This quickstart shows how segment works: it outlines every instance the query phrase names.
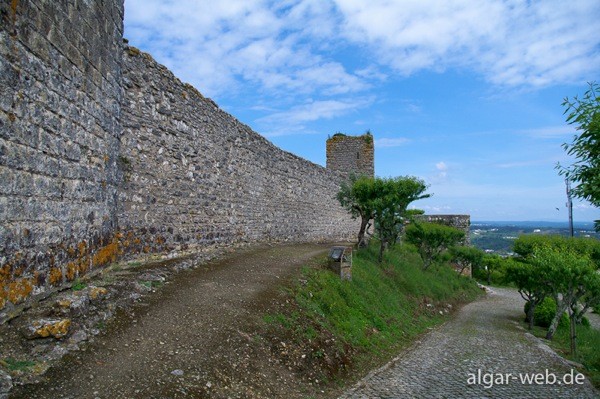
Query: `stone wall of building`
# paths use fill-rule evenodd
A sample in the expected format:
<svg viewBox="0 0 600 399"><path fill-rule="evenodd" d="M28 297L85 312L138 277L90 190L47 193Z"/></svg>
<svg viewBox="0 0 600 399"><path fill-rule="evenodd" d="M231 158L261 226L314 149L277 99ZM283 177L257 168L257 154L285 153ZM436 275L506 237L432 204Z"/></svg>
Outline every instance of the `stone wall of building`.
<svg viewBox="0 0 600 399"><path fill-rule="evenodd" d="M222 110L192 87L177 80L172 73L138 50L123 45L123 0L23 1L16 0L0 2L0 322L9 318L31 299L43 296L89 272L104 267L122 256L197 248L215 244L229 245L244 242L340 240L355 235L358 225L335 201L339 177L333 172L281 150Z"/></svg>
<svg viewBox="0 0 600 399"><path fill-rule="evenodd" d="M0 308L19 303L29 296L72 279L105 260L99 258L98 250L106 246L117 225L116 214L117 188L119 179L117 164L120 131L119 116L122 91L120 66L123 25L123 0L102 0L94 1L14 0L0 2Z"/></svg>
<svg viewBox="0 0 600 399"><path fill-rule="evenodd" d="M373 136L369 133L359 136L348 136L344 134L338 133L326 141L326 164L327 168L340 174L343 179L347 179L351 174L360 175L364 175L370 177L374 177L374 147Z"/></svg>
<svg viewBox="0 0 600 399"><path fill-rule="evenodd" d="M349 238L355 234L358 226L338 204L334 196L339 189L336 176L324 168L281 150L219 108L213 101L202 96L196 89L178 80L169 70L155 62L149 55L130 47L125 50L123 61L125 96L122 112L123 134L120 161L124 171L124 182L120 197L119 225L128 237L127 244L137 251L155 251L195 247L209 244L266 241L311 241Z"/></svg>

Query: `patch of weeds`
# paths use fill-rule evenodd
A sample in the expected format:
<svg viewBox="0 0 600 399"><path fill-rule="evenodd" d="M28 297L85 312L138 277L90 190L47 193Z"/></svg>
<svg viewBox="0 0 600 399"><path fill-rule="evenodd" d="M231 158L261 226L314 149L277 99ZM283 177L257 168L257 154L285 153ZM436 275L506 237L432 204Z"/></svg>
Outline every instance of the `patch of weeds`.
<svg viewBox="0 0 600 399"><path fill-rule="evenodd" d="M36 363L32 361L24 360L26 361L20 361L13 358L5 358L2 362L6 367L9 371L25 371L36 365Z"/></svg>
<svg viewBox="0 0 600 399"><path fill-rule="evenodd" d="M105 322L104 321L100 321L96 323L96 328L100 330L103 330L107 328L105 327L107 327Z"/></svg>
<svg viewBox="0 0 600 399"><path fill-rule="evenodd" d="M85 289L87 286L87 284L78 279L76 279L73 283L71 287L72 290L75 291L79 291Z"/></svg>
<svg viewBox="0 0 600 399"><path fill-rule="evenodd" d="M140 284L141 284L148 288L156 288L160 287L165 283L158 281L141 281Z"/></svg>

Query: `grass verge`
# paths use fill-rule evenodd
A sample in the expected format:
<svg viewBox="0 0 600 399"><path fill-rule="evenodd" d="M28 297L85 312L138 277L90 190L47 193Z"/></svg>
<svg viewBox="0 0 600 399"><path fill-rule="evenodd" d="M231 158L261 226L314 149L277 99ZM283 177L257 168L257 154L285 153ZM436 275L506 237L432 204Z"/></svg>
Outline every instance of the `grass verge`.
<svg viewBox="0 0 600 399"><path fill-rule="evenodd" d="M422 262L416 253L407 246L398 245L387 253L382 264L377 264L377 249L373 247L354 252L352 281L343 281L325 267L325 259L321 259L310 266L305 267L299 282L288 289L285 300L276 313L267 315L264 319L270 327L269 340L276 343L272 349L282 355L288 366L306 378L311 385L329 382L334 386L349 382L373 367L383 364L425 331L443 322L457 305L473 300L481 293L472 279L459 275L448 266L432 267L426 271L422 271Z"/></svg>
<svg viewBox="0 0 600 399"><path fill-rule="evenodd" d="M560 325L553 339L549 344L564 357L582 364L584 368L583 372L595 387L600 389L600 331L588 325L577 325L577 356L573 356L569 354L570 350L570 337L569 324L564 325ZM545 334L545 330L542 332Z"/></svg>

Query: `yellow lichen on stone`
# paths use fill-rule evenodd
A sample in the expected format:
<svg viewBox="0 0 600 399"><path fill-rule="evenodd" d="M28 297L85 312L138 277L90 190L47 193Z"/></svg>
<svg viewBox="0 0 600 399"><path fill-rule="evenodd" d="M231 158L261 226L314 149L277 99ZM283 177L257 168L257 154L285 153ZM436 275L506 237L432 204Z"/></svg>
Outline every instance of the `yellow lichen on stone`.
<svg viewBox="0 0 600 399"><path fill-rule="evenodd" d="M14 281L9 284L8 289L8 300L14 304L17 304L22 302L29 296L32 291L34 286L33 279L26 278L22 278Z"/></svg>
<svg viewBox="0 0 600 399"><path fill-rule="evenodd" d="M116 261L119 253L119 245L116 239L109 244L99 249L93 257L93 261L92 262L94 267L102 266L112 262Z"/></svg>
<svg viewBox="0 0 600 399"><path fill-rule="evenodd" d="M104 296L108 293L107 289L103 287L91 287L89 293L89 298L92 300L96 300Z"/></svg>
<svg viewBox="0 0 600 399"><path fill-rule="evenodd" d="M56 303L59 307L65 309L70 308L72 301L68 299L60 299L62 300L58 300Z"/></svg>
<svg viewBox="0 0 600 399"><path fill-rule="evenodd" d="M67 335L69 328L71 324L71 319L63 319L59 321L54 323L44 325L35 330L35 334L40 337L45 338L51 336L57 338L61 338Z"/></svg>
<svg viewBox="0 0 600 399"><path fill-rule="evenodd" d="M49 277L49 281L51 285L56 286L60 285L62 282L63 276L62 271L60 268L56 267L51 269L50 268Z"/></svg>
<svg viewBox="0 0 600 399"><path fill-rule="evenodd" d="M66 277L68 281L73 281L77 276L78 269L77 265L73 262L69 262L66 267Z"/></svg>

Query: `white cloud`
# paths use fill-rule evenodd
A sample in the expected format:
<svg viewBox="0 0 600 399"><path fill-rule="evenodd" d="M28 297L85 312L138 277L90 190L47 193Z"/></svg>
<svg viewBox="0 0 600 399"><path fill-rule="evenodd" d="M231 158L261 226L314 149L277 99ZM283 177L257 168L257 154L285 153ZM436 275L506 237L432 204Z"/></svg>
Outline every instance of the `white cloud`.
<svg viewBox="0 0 600 399"><path fill-rule="evenodd" d="M367 106L373 102L371 98L340 101L341 100L327 100L311 101L304 104L298 105L286 110L274 112L265 117L261 118L256 121L260 127L265 127L262 130L266 136L273 136L297 133L303 129L305 123L311 122L322 119L329 119L344 115Z"/></svg>
<svg viewBox="0 0 600 399"><path fill-rule="evenodd" d="M375 147L378 148L383 148L396 147L404 145L411 141L407 138L381 138L375 140Z"/></svg>
<svg viewBox="0 0 600 399"><path fill-rule="evenodd" d="M515 133L526 135L535 138L545 139L562 138L567 139L573 136L576 132L572 126L552 126L540 128L529 129L518 131Z"/></svg>
<svg viewBox="0 0 600 399"><path fill-rule="evenodd" d="M331 95L361 91L369 87L366 78L349 72L342 63L322 56L319 51L329 42L321 39L332 37L335 18L331 3L309 0L280 2L235 0L220 2L137 0L127 0L126 5L126 36L134 43L139 43L143 50L148 51L160 62L172 69L178 77L193 84L207 96L216 96L236 89L244 81L244 86L255 85L258 90L283 93L291 91L308 94L317 92L321 94Z"/></svg>
<svg viewBox="0 0 600 399"><path fill-rule="evenodd" d="M512 86L544 86L556 83L575 82L596 73L600 58L600 4L597 0L528 2L524 0L501 1L493 0L472 1L460 0L450 2L428 1L402 1L374 0L367 2L355 0L334 0L344 17L343 34L352 41L370 46L380 61L391 66L402 74L411 74L423 69L441 70L451 67L465 67L477 70L494 84Z"/></svg>

